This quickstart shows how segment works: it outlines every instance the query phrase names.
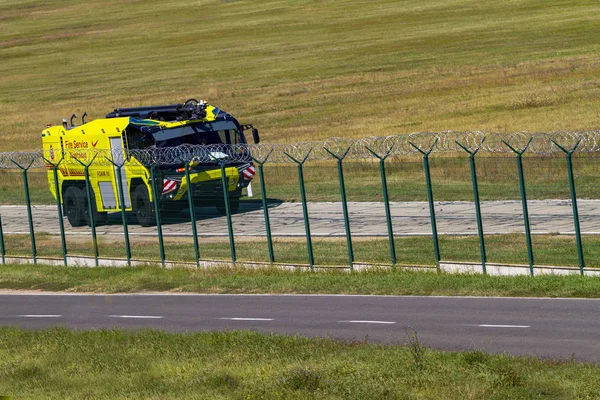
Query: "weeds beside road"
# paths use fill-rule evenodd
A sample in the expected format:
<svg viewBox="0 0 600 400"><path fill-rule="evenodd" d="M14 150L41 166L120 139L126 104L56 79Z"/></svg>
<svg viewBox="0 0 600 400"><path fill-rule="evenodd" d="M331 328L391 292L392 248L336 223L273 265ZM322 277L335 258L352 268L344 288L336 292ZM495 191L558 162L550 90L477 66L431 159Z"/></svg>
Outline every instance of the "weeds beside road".
<svg viewBox="0 0 600 400"><path fill-rule="evenodd" d="M374 270L352 273L333 270L321 271L314 273L299 271L286 271L274 268L249 269L243 268L177 269L166 269L158 267L86 268L37 265L4 265L0 277L0 289L109 293L121 293L155 291L195 293L288 293L309 294L313 293L342 294L484 296L558 297L600 298L600 278L575 276L495 276L450 274L431 272L397 270Z"/></svg>

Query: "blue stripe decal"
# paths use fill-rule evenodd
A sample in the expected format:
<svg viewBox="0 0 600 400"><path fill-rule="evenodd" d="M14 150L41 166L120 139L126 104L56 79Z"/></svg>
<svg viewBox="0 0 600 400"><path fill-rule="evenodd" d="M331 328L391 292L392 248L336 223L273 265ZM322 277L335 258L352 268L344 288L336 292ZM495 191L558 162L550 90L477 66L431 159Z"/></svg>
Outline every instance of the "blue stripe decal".
<svg viewBox="0 0 600 400"><path fill-rule="evenodd" d="M130 123L136 125L160 125L160 122L152 120L145 119L139 120L141 119L136 119L132 117L130 117Z"/></svg>

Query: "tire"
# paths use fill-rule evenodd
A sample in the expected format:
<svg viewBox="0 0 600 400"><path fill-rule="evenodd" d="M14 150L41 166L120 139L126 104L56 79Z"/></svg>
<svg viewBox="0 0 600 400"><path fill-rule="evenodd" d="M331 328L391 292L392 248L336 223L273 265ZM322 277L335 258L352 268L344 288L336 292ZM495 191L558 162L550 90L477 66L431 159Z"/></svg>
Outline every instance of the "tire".
<svg viewBox="0 0 600 400"><path fill-rule="evenodd" d="M72 227L78 227L85 224L84 211L84 198L83 191L79 188L75 186L68 186L63 193L63 212Z"/></svg>
<svg viewBox="0 0 600 400"><path fill-rule="evenodd" d="M231 214L234 214L238 212L240 204L241 190L237 190L233 192L229 192L229 202ZM217 210L222 216L226 216L226 209L224 199L216 205Z"/></svg>
<svg viewBox="0 0 600 400"><path fill-rule="evenodd" d="M154 211L152 202L150 201L148 192L147 187L143 184L137 185L131 196L132 198L132 210L136 216L137 220L140 225L145 227L152 226L156 223Z"/></svg>
<svg viewBox="0 0 600 400"><path fill-rule="evenodd" d="M96 199L94 191L92 189L92 210L94 217L94 221L96 226L106 225L108 221L108 216L107 212L99 212L97 209ZM84 188L82 191L82 193L84 204L84 208L83 215L85 222L86 226L91 226L91 221L89 217L89 212L87 200L87 193Z"/></svg>

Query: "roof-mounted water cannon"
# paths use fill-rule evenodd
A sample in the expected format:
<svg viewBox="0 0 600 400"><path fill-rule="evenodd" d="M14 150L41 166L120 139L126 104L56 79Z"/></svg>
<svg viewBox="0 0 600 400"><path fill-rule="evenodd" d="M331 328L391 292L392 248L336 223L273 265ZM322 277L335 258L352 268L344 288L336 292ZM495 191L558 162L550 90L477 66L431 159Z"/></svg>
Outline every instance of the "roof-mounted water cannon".
<svg viewBox="0 0 600 400"><path fill-rule="evenodd" d="M202 100L199 101L193 98L188 100L184 103L182 107L182 111L189 114L190 119L202 119L206 117L206 102Z"/></svg>

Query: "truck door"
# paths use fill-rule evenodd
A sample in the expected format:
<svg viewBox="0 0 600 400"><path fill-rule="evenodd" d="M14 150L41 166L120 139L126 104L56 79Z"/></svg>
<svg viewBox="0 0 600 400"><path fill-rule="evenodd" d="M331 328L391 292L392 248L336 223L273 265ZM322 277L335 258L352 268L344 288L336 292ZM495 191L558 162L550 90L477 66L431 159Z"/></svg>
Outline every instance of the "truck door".
<svg viewBox="0 0 600 400"><path fill-rule="evenodd" d="M125 160L124 155L123 141L122 137L113 137L115 138L110 138L110 142L112 158L114 163L118 165L123 165ZM120 167L123 191L124 196L125 208L131 207L131 203L129 194L128 179L127 181L126 171L124 167ZM115 183L118 177L117 170L120 168L114 165L114 173ZM117 187L117 194L118 192L118 185Z"/></svg>

